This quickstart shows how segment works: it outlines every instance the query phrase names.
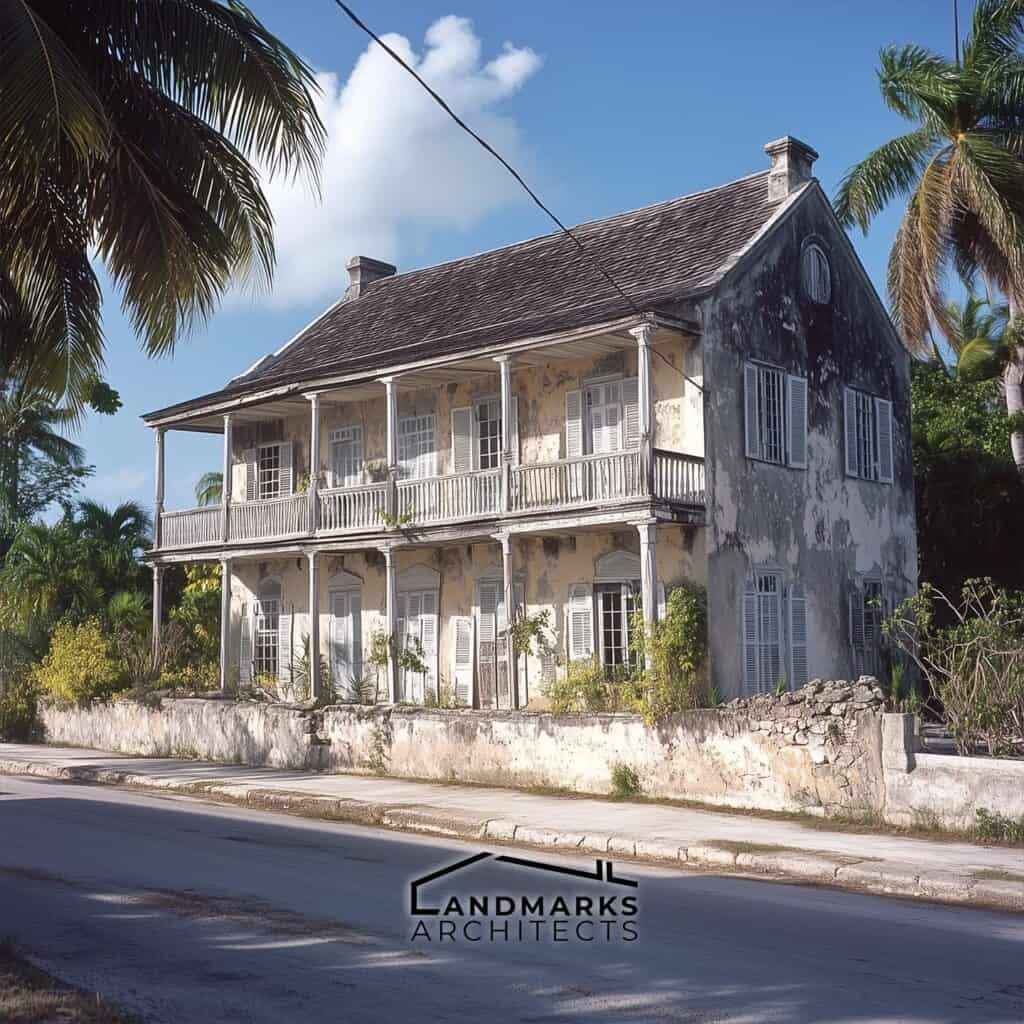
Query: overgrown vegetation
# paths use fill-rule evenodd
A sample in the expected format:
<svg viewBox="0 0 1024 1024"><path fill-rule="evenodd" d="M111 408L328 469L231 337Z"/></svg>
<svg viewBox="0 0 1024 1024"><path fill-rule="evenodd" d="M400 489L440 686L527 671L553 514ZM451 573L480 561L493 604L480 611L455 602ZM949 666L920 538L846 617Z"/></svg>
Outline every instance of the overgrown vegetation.
<svg viewBox="0 0 1024 1024"><path fill-rule="evenodd" d="M60 702L76 705L86 704L92 700L111 697L123 679L122 667L114 653L110 638L98 618L89 618L79 623L68 621L59 623L53 633L49 651L32 672L32 678L41 690Z"/></svg>
<svg viewBox="0 0 1024 1024"><path fill-rule="evenodd" d="M946 724L960 752L968 755L981 746L993 755L1024 752L1024 595L997 586L991 579L969 579L955 601L930 584L923 583L918 594L904 602L885 625L886 634L913 660L942 704Z"/></svg>
<svg viewBox="0 0 1024 1024"><path fill-rule="evenodd" d="M623 762L616 762L611 765L611 795L616 798L625 799L638 796L641 792L641 783L639 775L635 768Z"/></svg>
<svg viewBox="0 0 1024 1024"><path fill-rule="evenodd" d="M569 661L564 674L547 685L546 694L552 711L556 713L633 711L642 714L648 722L655 722L673 713L709 705L712 699L706 683L707 631L706 595L702 587L685 580L669 588L664 618L646 625L639 609L630 624L630 647L634 654L633 664L613 669L602 666L595 658Z"/></svg>
<svg viewBox="0 0 1024 1024"><path fill-rule="evenodd" d="M976 823L972 831L973 837L982 842L988 842L1014 844L1024 844L1024 817L1012 818L997 812L991 812L985 808L978 808L976 812Z"/></svg>

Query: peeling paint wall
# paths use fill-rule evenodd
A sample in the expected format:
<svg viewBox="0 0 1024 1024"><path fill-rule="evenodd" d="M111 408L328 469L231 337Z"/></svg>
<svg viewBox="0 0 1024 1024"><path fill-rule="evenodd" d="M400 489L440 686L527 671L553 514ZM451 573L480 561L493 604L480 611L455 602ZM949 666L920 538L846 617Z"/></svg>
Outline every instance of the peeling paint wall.
<svg viewBox="0 0 1024 1024"><path fill-rule="evenodd" d="M519 407L520 460L524 463L551 462L565 457L565 393L582 387L589 378L610 374L637 375L637 353L631 348L597 360L570 360L553 362L543 367L513 367L512 383ZM703 419L699 389L684 380L683 373L701 381L700 353L692 344L681 339L654 345L653 368L655 446L694 455L703 455ZM436 418L437 473L452 473L451 411L485 398L498 398L501 384L497 372L442 387L398 392L398 418L433 414ZM378 399L347 403L321 402L320 466L324 481L329 464L329 431L344 426L362 425L367 481L383 479L386 468L386 408L383 392ZM244 452L260 443L278 440L293 441L294 480L309 474L310 417L298 415L264 424L235 426L233 441L232 501L245 501Z"/></svg>
<svg viewBox="0 0 1024 1024"><path fill-rule="evenodd" d="M618 531L582 532L574 536L517 538L513 543L516 578L522 581L528 615L548 611L555 649L565 652L565 609L570 584L594 581L596 559L616 549L639 555L639 539L636 529L625 525ZM502 579L501 549L497 543L408 549L397 551L397 572L422 564L440 572L439 633L439 678L451 681L455 639L453 616L475 616L479 580ZM270 576L280 580L285 609L294 614L293 635L297 651L309 633L308 562L305 556L233 563L231 664L239 663L239 627L242 605L254 601L261 580ZM368 654L371 634L384 629L385 573L383 557L370 552L320 556L319 600L321 649L326 658L330 633L330 608L328 599L332 577L341 570L362 579L362 632L364 656ZM664 525L656 533L658 576L667 585L682 578L705 582L704 529L700 527ZM540 696L543 665L539 656L524 659L525 678L531 700Z"/></svg>
<svg viewBox="0 0 1024 1024"><path fill-rule="evenodd" d="M709 387L705 413L707 449L709 618L711 625L711 674L719 693L733 695L740 692L742 674L742 590L750 566L765 562L783 571L787 583L802 582L808 599L809 677L844 677L856 675L848 637L847 583L856 573L881 572L887 595L897 602L916 588L916 544L909 400L909 357L890 335L823 199L802 202L756 258L703 302L705 372ZM808 378L808 470L802 470L753 461L744 454L743 363L752 357ZM894 483L890 485L845 477L843 425L843 385L855 386L894 402ZM813 234L828 253L832 270L832 303L814 306L801 292L799 277L801 243Z"/></svg>

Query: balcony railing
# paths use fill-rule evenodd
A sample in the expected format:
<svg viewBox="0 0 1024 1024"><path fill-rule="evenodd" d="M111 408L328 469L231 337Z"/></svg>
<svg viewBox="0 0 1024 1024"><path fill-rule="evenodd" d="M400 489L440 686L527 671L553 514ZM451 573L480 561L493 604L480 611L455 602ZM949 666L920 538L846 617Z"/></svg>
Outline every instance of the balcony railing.
<svg viewBox="0 0 1024 1024"><path fill-rule="evenodd" d="M704 505L704 460L698 457L654 448L649 461L641 449L517 466L508 469L508 514L518 514L589 506L649 498L692 506ZM501 469L476 472L318 491L316 534L321 536L384 530L391 501L396 518L412 526L464 521L504 515ZM267 540L312 535L309 494L297 494L279 498L231 504L229 512L229 538L233 541ZM168 549L218 543L221 539L222 513L220 506L165 513L161 516L161 546Z"/></svg>
<svg viewBox="0 0 1024 1024"><path fill-rule="evenodd" d="M397 485L397 515L402 516L409 515L414 524L461 520L496 514L500 511L501 486L499 470L487 470L438 477L399 481Z"/></svg>
<svg viewBox="0 0 1024 1024"><path fill-rule="evenodd" d="M319 492L319 531L325 533L380 529L383 525L383 515L387 509L387 493L388 487L385 482L350 488L333 488Z"/></svg>
<svg viewBox="0 0 1024 1024"><path fill-rule="evenodd" d="M233 504L230 509L230 524L229 535L232 540L258 540L279 538L309 533L309 500L307 494L297 494L278 498Z"/></svg>
<svg viewBox="0 0 1024 1024"><path fill-rule="evenodd" d="M222 538L223 511L221 505L217 505L163 513L160 518L161 530L161 548L191 547L220 542Z"/></svg>

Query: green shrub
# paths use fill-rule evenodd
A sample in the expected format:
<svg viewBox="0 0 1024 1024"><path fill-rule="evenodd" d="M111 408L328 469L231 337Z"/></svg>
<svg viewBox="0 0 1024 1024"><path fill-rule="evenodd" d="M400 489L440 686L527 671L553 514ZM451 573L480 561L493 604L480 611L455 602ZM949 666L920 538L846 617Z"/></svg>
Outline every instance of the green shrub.
<svg viewBox="0 0 1024 1024"><path fill-rule="evenodd" d="M545 691L552 713L636 711L641 697L641 692L635 675L625 670L617 673L611 673L594 658L570 661L567 665L565 675L548 683Z"/></svg>
<svg viewBox="0 0 1024 1024"><path fill-rule="evenodd" d="M630 798L639 795L641 791L641 785L639 775L635 768L622 762L616 762L611 765L611 795L617 798Z"/></svg>
<svg viewBox="0 0 1024 1024"><path fill-rule="evenodd" d="M43 729L38 714L38 689L27 673L11 682L4 691L0 693L0 741L11 742L37 742L43 738Z"/></svg>
<svg viewBox="0 0 1024 1024"><path fill-rule="evenodd" d="M118 687L123 678L121 664L112 652L110 642L97 618L89 618L77 625L66 621L58 624L53 633L49 652L31 672L32 681L42 690L59 701L71 704L84 704L93 699L109 697Z"/></svg>
<svg viewBox="0 0 1024 1024"><path fill-rule="evenodd" d="M910 656L942 704L945 722L961 753L968 754L981 744L992 756L1024 751L1024 594L997 587L991 579L974 579L966 581L958 602L951 599L926 582L916 595L903 603L884 627L886 634ZM939 625L944 620L952 624Z"/></svg>
<svg viewBox="0 0 1024 1024"><path fill-rule="evenodd" d="M1017 844L1024 844L1024 817L1014 819L997 812L993 813L984 808L978 808L976 812L976 823L973 831L974 837L981 841Z"/></svg>

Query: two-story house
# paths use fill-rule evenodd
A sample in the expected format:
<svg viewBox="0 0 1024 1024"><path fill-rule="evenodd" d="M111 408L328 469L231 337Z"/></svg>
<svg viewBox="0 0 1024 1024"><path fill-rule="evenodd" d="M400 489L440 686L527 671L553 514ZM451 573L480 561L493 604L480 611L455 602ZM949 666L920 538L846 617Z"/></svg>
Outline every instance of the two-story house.
<svg viewBox="0 0 1024 1024"><path fill-rule="evenodd" d="M801 684L811 675L844 677L877 668L882 610L916 588L916 555L909 412L909 361L879 299L812 172L815 151L789 136L766 145L770 169L698 193L581 225L574 232L618 287L561 232L407 274L365 256L351 259L345 295L294 338L219 390L147 415L156 436L156 543L148 557L154 571L154 617L159 622L162 569L178 561L220 560L223 576L222 679L292 678L297 661L320 660L343 698L358 700L384 637L394 639L385 674L388 700L424 702L444 684L472 707L521 707L540 694L562 660L594 657L609 667L631 662L629 616L657 617L671 583L684 578L707 586L711 682L722 697ZM223 505L175 512L163 510L165 436L171 429L223 433ZM547 614L555 654L512 659L507 623L516 609ZM423 672L400 666L395 651L422 650Z"/></svg>

